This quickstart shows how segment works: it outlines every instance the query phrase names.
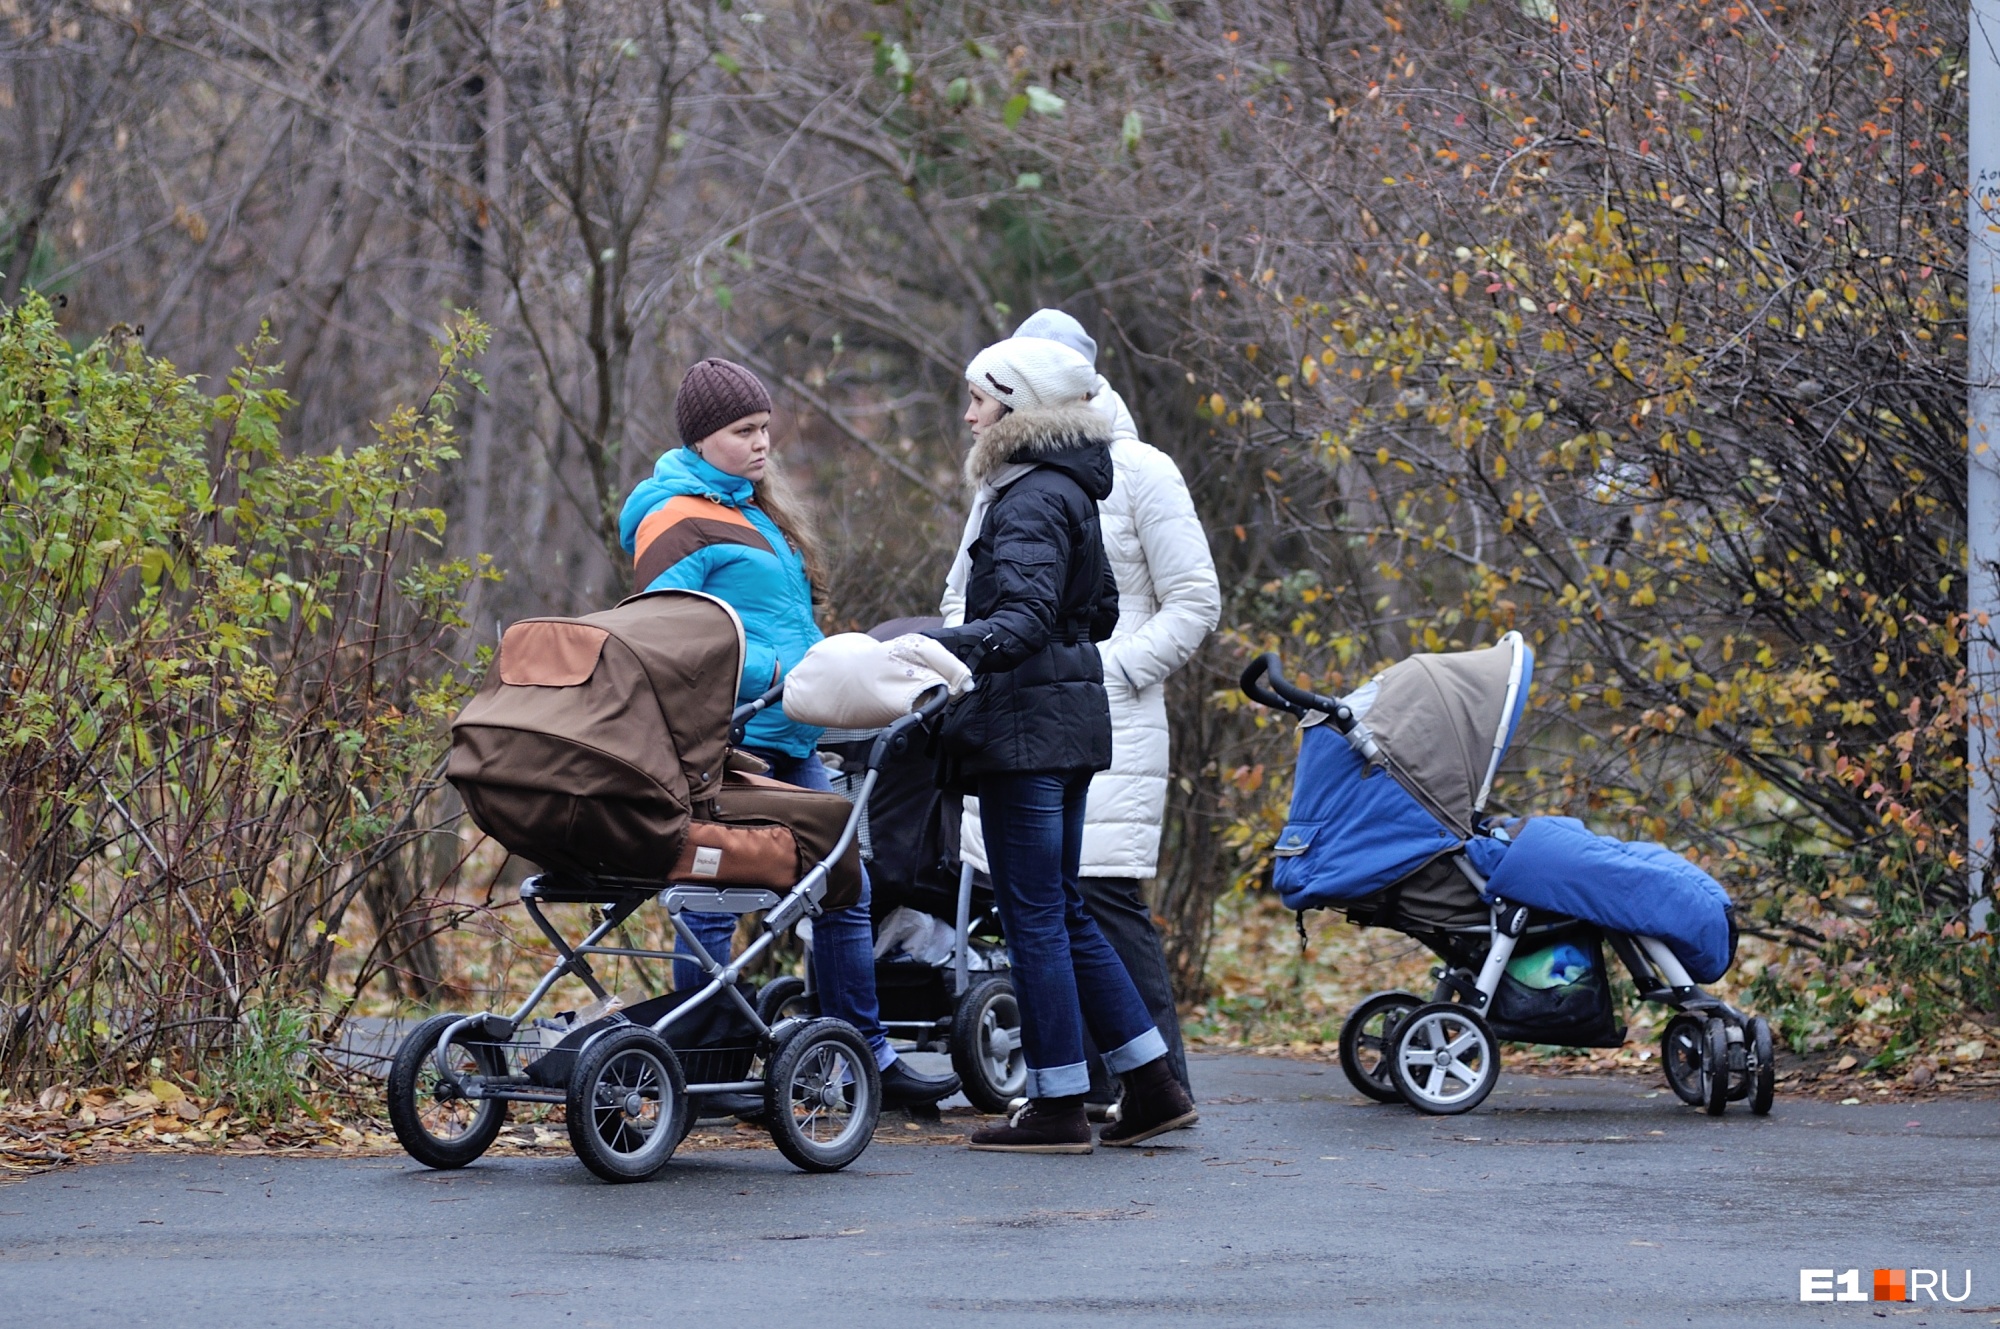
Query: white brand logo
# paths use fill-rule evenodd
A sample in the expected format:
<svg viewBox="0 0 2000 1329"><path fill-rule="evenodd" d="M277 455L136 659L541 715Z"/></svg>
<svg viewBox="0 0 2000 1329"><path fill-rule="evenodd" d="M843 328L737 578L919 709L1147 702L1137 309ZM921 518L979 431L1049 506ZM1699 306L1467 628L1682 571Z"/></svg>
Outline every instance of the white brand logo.
<svg viewBox="0 0 2000 1329"><path fill-rule="evenodd" d="M722 857L722 849L714 847L698 847L694 854L692 871L694 876L712 878L719 875Z"/></svg>

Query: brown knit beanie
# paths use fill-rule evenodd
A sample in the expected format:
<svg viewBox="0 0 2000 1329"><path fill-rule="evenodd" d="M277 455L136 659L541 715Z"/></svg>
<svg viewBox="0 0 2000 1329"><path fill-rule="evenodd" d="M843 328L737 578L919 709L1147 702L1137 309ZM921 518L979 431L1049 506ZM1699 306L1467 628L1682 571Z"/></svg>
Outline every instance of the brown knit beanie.
<svg viewBox="0 0 2000 1329"><path fill-rule="evenodd" d="M692 366L681 381L675 404L675 422L684 445L692 446L713 433L749 415L772 410L772 401L765 387L751 370L720 358L707 358Z"/></svg>

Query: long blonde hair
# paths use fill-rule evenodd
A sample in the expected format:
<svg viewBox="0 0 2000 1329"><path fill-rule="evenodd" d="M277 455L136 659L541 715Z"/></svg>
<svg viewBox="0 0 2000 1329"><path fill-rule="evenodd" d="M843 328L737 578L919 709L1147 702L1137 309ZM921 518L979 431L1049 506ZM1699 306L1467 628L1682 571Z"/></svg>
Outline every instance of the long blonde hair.
<svg viewBox="0 0 2000 1329"><path fill-rule="evenodd" d="M754 482L752 500L773 522L803 560L813 599L819 599L826 585L825 572L817 530L809 509L788 480L774 455L769 455L763 478Z"/></svg>

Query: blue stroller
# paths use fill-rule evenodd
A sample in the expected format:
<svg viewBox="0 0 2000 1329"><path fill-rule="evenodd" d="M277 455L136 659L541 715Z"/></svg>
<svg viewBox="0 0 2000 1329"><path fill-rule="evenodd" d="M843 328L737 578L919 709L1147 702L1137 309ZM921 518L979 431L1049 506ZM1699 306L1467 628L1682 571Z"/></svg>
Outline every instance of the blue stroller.
<svg viewBox="0 0 2000 1329"><path fill-rule="evenodd" d="M1274 849L1273 883L1290 909L1338 908L1356 925L1391 928L1421 943L1441 959L1430 998L1403 991L1374 993L1349 1014L1338 1041L1342 1069L1358 1091L1381 1102L1405 1101L1426 1114L1457 1114L1478 1107L1497 1082L1501 1040L1594 1048L1622 1046L1626 1033L1614 1010L1602 950L1607 944L1629 972L1641 998L1676 1010L1663 1035L1662 1059L1669 1085L1683 1101L1720 1116L1732 1100L1768 1114L1776 1086L1770 1026L1700 989L1729 970L1738 940L1732 905L1718 882L1664 847L1597 836L1569 817L1537 817L1504 822L1483 815L1495 776L1519 724L1532 680L1533 654L1519 633L1509 632L1491 649L1411 656L1338 699L1288 684L1276 654L1262 655L1240 679L1249 699L1300 718L1301 742L1289 820Z"/></svg>

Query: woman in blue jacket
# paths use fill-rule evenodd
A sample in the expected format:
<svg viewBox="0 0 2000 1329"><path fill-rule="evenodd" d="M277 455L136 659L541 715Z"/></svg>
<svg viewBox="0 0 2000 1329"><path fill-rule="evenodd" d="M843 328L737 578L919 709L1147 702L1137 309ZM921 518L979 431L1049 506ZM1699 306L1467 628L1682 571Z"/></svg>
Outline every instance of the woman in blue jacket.
<svg viewBox="0 0 2000 1329"><path fill-rule="evenodd" d="M653 475L638 485L621 512L621 542L635 560L635 585L643 590L676 588L712 594L733 606L743 624L747 648L738 700L754 699L784 677L822 635L813 616L812 592L815 552L811 533L770 469L770 395L753 372L728 361L710 358L690 368L674 403L676 424L684 445L660 457ZM887 1107L933 1102L958 1090L957 1076L927 1077L906 1066L889 1046L881 1024L875 988L869 890L865 874L859 902L821 916L813 931L813 966L822 1011L856 1026L876 1054ZM748 723L743 746L770 764L773 777L804 788L827 792L832 787L815 748L822 730L793 722L774 707L758 714ZM684 916L705 949L719 957L729 954L736 916L690 912ZM676 987L685 988L700 979L696 965L676 963Z"/></svg>

